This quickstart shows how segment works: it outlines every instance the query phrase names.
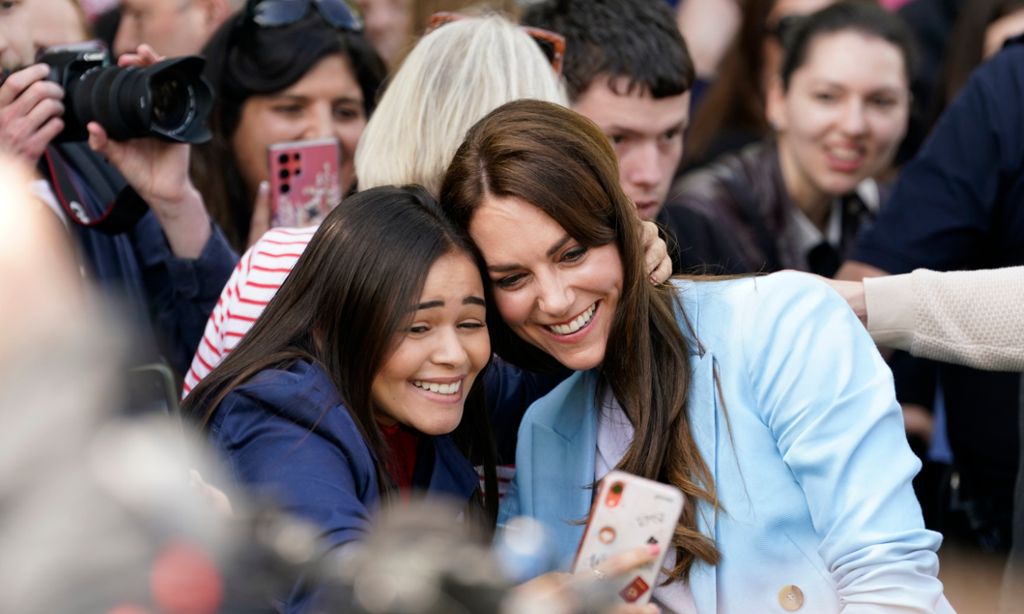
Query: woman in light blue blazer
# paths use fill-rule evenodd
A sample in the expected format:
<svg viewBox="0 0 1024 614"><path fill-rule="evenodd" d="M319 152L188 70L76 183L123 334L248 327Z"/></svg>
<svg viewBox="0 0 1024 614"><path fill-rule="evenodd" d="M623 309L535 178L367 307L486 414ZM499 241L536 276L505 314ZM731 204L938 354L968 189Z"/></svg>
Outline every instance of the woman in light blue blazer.
<svg viewBox="0 0 1024 614"><path fill-rule="evenodd" d="M671 544L656 602L676 612L951 612L937 576L940 535L926 530L910 483L920 465L908 447L889 372L857 319L830 288L798 272L729 280L678 280L655 289L645 282L634 208L619 187L615 154L598 128L574 112L539 101L516 101L494 111L471 129L445 177L441 200L455 222L469 231L485 264L496 309L487 311L494 347L504 358L531 366L559 363L578 372L530 408L520 428L515 481L503 504L502 516L528 515L548 525L567 564L578 545L596 481L613 467L677 486L686 494L686 505Z"/></svg>

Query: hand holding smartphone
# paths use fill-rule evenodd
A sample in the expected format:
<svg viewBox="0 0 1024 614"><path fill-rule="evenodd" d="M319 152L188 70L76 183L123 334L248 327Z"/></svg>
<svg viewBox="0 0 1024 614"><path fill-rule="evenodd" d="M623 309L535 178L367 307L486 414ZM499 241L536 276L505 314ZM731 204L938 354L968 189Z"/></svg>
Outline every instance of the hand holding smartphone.
<svg viewBox="0 0 1024 614"><path fill-rule="evenodd" d="M274 143L268 147L268 166L270 173L271 227L287 226L294 227L307 226L318 223L341 201L341 193L339 167L341 151L339 141L331 138Z"/></svg>
<svg viewBox="0 0 1024 614"><path fill-rule="evenodd" d="M576 573L595 569L610 557L643 546L657 544L661 549L656 559L621 576L608 578L608 582L614 582L616 592L624 603L644 604L650 600L665 555L671 547L671 540L683 508L684 498L678 488L620 471L612 471L600 482L573 568Z"/></svg>

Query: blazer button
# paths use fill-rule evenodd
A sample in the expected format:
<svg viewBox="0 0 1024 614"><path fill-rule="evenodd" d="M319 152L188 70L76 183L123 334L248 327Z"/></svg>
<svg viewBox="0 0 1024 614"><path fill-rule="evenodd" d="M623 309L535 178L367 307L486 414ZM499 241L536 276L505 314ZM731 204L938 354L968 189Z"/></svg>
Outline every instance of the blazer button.
<svg viewBox="0 0 1024 614"><path fill-rule="evenodd" d="M801 589L795 585L786 585L779 591L778 598L779 602L783 609L789 612L793 612L798 610L804 605L804 596Z"/></svg>

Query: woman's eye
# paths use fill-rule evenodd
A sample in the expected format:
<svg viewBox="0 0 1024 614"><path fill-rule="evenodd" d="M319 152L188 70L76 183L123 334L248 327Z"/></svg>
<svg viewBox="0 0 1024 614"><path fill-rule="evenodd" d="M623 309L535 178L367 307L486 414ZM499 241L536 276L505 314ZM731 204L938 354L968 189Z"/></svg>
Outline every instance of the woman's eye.
<svg viewBox="0 0 1024 614"><path fill-rule="evenodd" d="M459 327L472 330L485 328L485 323L481 321L477 320L469 320L459 324Z"/></svg>
<svg viewBox="0 0 1024 614"><path fill-rule="evenodd" d="M818 101L827 103L836 101L838 96L828 92L818 92L813 95L816 100Z"/></svg>
<svg viewBox="0 0 1024 614"><path fill-rule="evenodd" d="M525 274L514 274L494 280L495 285L502 289L511 289L517 285L525 278Z"/></svg>
<svg viewBox="0 0 1024 614"><path fill-rule="evenodd" d="M287 105L278 105L272 108L275 112L288 115L297 115L303 111L303 107L301 105L289 104Z"/></svg>
<svg viewBox="0 0 1024 614"><path fill-rule="evenodd" d="M871 100L871 104L881 108L887 109L892 107L896 105L896 100L892 98L886 97L878 97Z"/></svg>
<svg viewBox="0 0 1024 614"><path fill-rule="evenodd" d="M429 330L429 326L420 324L410 326L407 330L408 333L413 334L421 334L426 332Z"/></svg>
<svg viewBox="0 0 1024 614"><path fill-rule="evenodd" d="M340 107L333 110L335 119L341 121L353 121L361 118L361 114L360 110L347 107Z"/></svg>
<svg viewBox="0 0 1024 614"><path fill-rule="evenodd" d="M562 261L565 262L570 263L578 261L584 257L587 253L587 249L583 247L578 247L566 251L562 257Z"/></svg>

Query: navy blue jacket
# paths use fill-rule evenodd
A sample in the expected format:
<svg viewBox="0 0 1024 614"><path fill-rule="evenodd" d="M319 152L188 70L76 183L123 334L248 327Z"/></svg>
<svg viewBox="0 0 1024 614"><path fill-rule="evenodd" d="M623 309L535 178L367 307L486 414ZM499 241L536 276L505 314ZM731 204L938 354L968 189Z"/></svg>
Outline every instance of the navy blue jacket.
<svg viewBox="0 0 1024 614"><path fill-rule="evenodd" d="M321 366L298 360L288 369L266 369L226 395L209 423L209 437L242 487L268 495L284 510L312 523L320 529L324 545L331 549L362 538L380 501L380 488L373 456L333 383ZM496 359L485 375L485 387L499 449L514 451L519 422L529 405L556 385L564 376L534 376ZM479 477L474 467L448 436L421 437L413 486L431 496L441 495L467 502L479 488ZM298 591L290 599L286 611L303 612L316 594Z"/></svg>

